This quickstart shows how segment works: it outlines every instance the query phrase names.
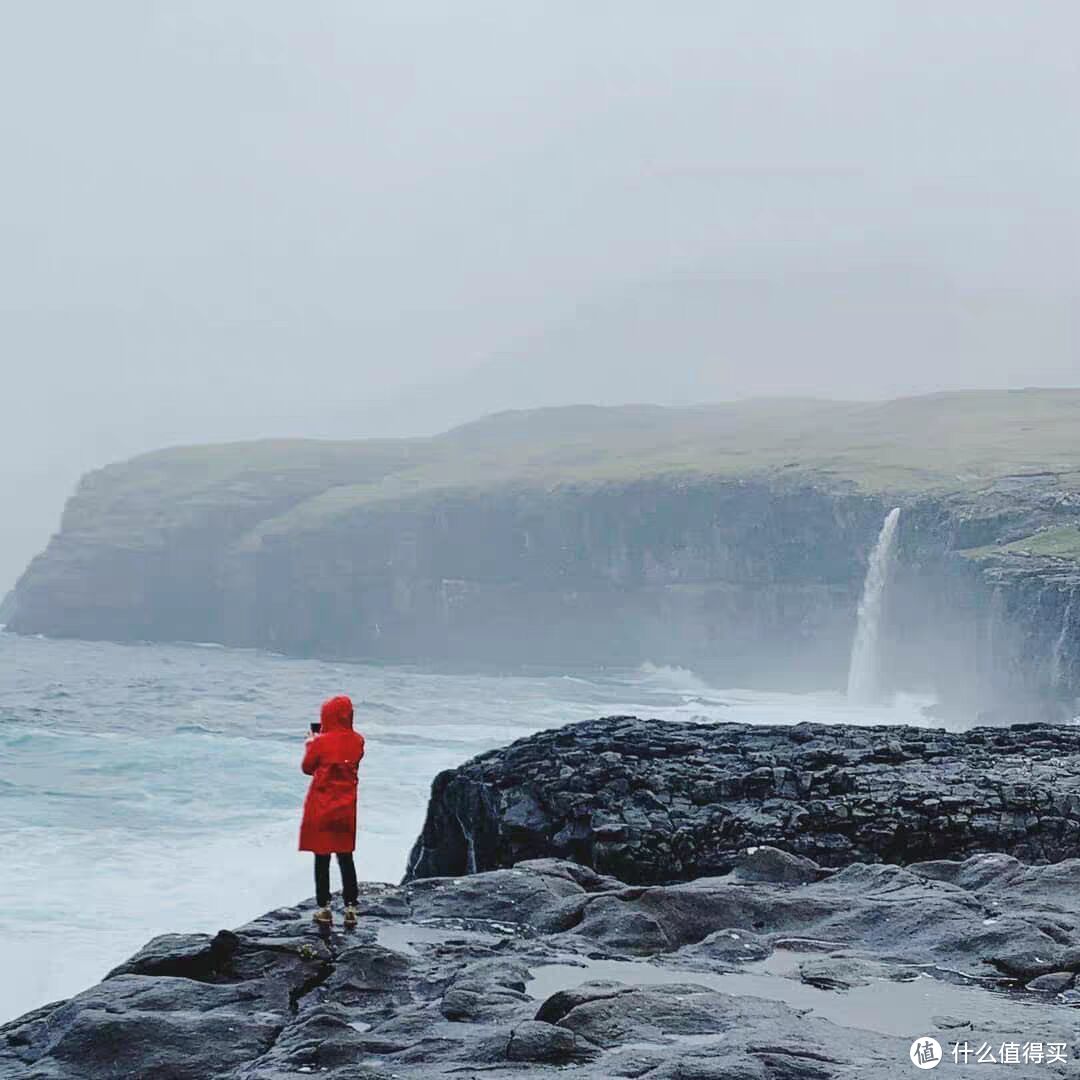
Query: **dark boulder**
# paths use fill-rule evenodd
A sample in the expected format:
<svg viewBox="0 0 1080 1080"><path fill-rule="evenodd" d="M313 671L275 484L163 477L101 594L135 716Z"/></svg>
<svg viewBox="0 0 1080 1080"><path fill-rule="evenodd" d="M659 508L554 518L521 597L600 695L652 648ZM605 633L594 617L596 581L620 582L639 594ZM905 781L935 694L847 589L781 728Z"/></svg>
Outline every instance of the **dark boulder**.
<svg viewBox="0 0 1080 1080"><path fill-rule="evenodd" d="M613 717L538 733L436 777L424 827L410 858L407 880L507 868L527 859L564 858L630 883L663 883L724 874L736 867L744 880L797 881L855 861L909 864L997 851L1030 862L1056 861L1080 855L1080 729L1048 726L982 727L961 733L910 727L704 725ZM746 862L745 849L762 845L778 849L769 867L761 860Z"/></svg>
<svg viewBox="0 0 1080 1080"><path fill-rule="evenodd" d="M513 1030L507 1054L508 1060L522 1062L562 1063L593 1058L599 1053L598 1049L566 1028L535 1020L523 1022Z"/></svg>
<svg viewBox="0 0 1080 1080"><path fill-rule="evenodd" d="M236 934L223 930L213 937L202 934L167 934L154 938L127 961L112 970L105 978L126 974L167 975L196 979L207 979L226 972L230 960L240 944Z"/></svg>

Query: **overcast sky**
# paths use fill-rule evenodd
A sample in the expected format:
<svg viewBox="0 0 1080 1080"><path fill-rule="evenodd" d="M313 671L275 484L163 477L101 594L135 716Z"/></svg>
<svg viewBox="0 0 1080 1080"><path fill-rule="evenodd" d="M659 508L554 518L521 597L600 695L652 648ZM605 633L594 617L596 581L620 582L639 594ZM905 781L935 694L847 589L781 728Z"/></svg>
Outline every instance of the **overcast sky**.
<svg viewBox="0 0 1080 1080"><path fill-rule="evenodd" d="M510 0L96 0L0 0L0 593L56 525L63 500L83 470L163 444L281 434L337 437L425 429L475 409L579 400L703 400L763 393L882 396L957 386L1080 385L1075 307L1080 289L1080 6L1072 0ZM457 375L495 360L498 377L462 381L452 409L412 408L410 386L454 387ZM810 297L790 318L793 333L754 337L754 320L783 325L793 296ZM710 343L728 323L702 311L744 313L723 349ZM847 313L859 331L845 347Z"/></svg>

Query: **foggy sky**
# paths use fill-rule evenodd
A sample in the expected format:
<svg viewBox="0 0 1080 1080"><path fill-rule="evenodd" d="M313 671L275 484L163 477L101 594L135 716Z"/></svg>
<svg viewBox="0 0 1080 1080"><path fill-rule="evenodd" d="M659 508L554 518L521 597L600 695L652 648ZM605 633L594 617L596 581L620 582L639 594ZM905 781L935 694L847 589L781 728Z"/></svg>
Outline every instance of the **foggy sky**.
<svg viewBox="0 0 1080 1080"><path fill-rule="evenodd" d="M424 0L97 0L0 0L0 594L56 526L63 500L83 470L160 445L272 435L352 436L426 431L485 408L584 400L707 401L768 392L868 398L960 386L1080 385L1075 313L1080 285L1079 7L1070 0L771 0ZM748 281L762 283L782 324L787 283L814 296L821 275L841 283L871 334L882 304L912 330L902 350L844 347L834 312L818 327L811 302L791 340L774 335L750 363L736 351L712 363L680 288L698 297L702 279L737 306ZM661 295L663 357L629 343L628 358L601 356L623 319ZM937 328L961 307L972 326L993 312L989 332L952 338ZM546 371L568 339L587 357Z"/></svg>

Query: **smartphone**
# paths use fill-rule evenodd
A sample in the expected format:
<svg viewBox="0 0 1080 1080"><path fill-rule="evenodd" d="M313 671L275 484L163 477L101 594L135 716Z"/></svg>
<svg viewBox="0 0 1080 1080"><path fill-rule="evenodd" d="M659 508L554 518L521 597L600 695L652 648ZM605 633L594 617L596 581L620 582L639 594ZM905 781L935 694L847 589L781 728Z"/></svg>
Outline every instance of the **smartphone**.
<svg viewBox="0 0 1080 1080"><path fill-rule="evenodd" d="M310 729L312 734L319 734L321 731L321 722L312 722L310 725Z"/></svg>

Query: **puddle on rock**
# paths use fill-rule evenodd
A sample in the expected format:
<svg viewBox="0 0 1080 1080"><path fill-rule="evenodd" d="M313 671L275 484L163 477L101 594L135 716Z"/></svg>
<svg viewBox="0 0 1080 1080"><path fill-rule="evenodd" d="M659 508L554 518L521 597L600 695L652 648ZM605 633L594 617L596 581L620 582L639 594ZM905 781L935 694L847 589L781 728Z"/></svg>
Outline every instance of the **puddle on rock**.
<svg viewBox="0 0 1080 1080"><path fill-rule="evenodd" d="M467 941L471 943L491 944L501 940L502 935L496 932L484 932L449 926L427 926L414 923L390 923L379 927L376 937L376 943L385 948L409 956L417 956L418 952L415 946L419 944L443 944L453 941Z"/></svg>
<svg viewBox="0 0 1080 1080"><path fill-rule="evenodd" d="M606 980L642 985L693 984L739 997L755 997L784 1003L842 1026L908 1038L941 1029L941 1018L947 1016L957 1025L968 1019L975 1032L1026 1032L1035 1036L1049 1027L1063 1039L1075 1033L1079 1018L1074 1010L1050 1000L1044 1002L1021 1000L980 988L959 986L924 975L904 983L878 979L846 991L827 990L806 984L791 976L801 959L819 959L821 954L773 954L768 959L748 964L741 972L717 973L665 967L645 961L591 960L533 966L525 991L537 1001L587 982Z"/></svg>

